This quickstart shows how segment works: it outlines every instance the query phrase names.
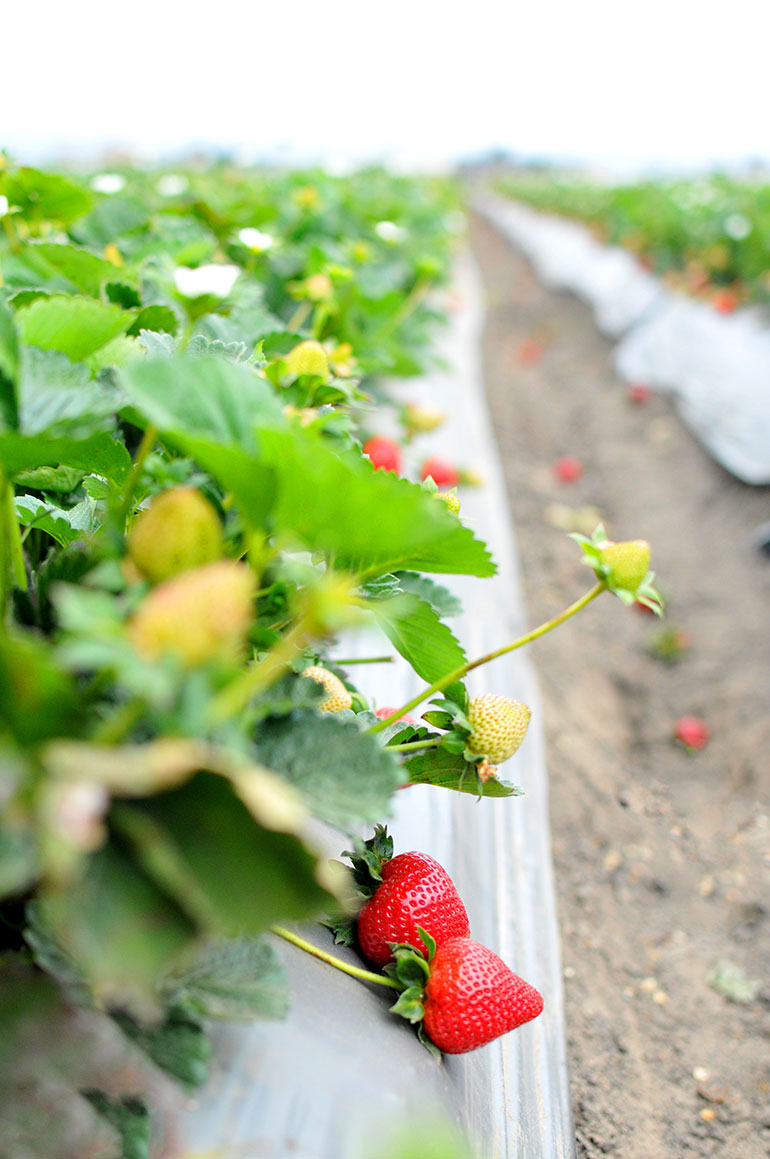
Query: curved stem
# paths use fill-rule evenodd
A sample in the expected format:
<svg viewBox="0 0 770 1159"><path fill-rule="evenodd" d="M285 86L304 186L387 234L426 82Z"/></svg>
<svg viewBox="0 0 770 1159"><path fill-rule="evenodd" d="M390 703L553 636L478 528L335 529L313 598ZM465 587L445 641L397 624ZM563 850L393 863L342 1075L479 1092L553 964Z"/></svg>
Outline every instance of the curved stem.
<svg viewBox="0 0 770 1159"><path fill-rule="evenodd" d="M399 983L383 975L374 973L352 965L324 951L288 929L277 925L269 927L273 933L322 961L362 981L376 983L390 988L399 989Z"/></svg>
<svg viewBox="0 0 770 1159"><path fill-rule="evenodd" d="M443 742L443 736L437 738L427 739L420 741L409 742L397 745L388 745L384 746L384 751L389 752L408 752L423 749L437 747Z"/></svg>
<svg viewBox="0 0 770 1159"><path fill-rule="evenodd" d="M394 711L390 717L379 721L368 729L367 733L375 733L383 729L392 721L408 712L433 694L464 678L468 672L518 648L545 634L579 611L606 589L605 579L600 579L591 589L557 616L553 617L511 643L467 663L444 676Z"/></svg>
<svg viewBox="0 0 770 1159"><path fill-rule="evenodd" d="M156 427L152 424L148 424L142 437L122 501L119 510L120 532L124 531L126 521L130 515L136 488L145 462L157 438L158 432Z"/></svg>
<svg viewBox="0 0 770 1159"><path fill-rule="evenodd" d="M347 667L353 665L381 663L391 663L395 662L395 656L391 655L376 656L353 658L349 657L343 658L335 658L331 661L335 666L342 667Z"/></svg>

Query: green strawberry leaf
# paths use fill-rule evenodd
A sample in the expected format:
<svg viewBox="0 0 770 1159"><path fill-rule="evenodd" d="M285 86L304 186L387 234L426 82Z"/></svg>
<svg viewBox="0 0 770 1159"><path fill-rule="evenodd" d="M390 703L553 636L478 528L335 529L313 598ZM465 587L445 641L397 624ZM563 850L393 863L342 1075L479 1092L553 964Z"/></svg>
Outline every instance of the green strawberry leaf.
<svg viewBox="0 0 770 1159"><path fill-rule="evenodd" d="M238 937L227 939L216 939L199 948L192 961L166 974L160 983L160 990L169 1005L182 1008L197 1016L232 1019L269 1018L284 1018L288 1010L289 1000L286 973L275 947L263 938Z"/></svg>
<svg viewBox="0 0 770 1159"><path fill-rule="evenodd" d="M29 221L54 221L66 225L89 211L94 201L93 195L81 186L66 178L28 167L23 167L5 176L3 191L11 206L16 207L21 217Z"/></svg>
<svg viewBox="0 0 770 1159"><path fill-rule="evenodd" d="M83 536L92 533L99 525L94 502L89 498L71 508L66 510L29 495L18 495L15 500L15 507L18 520L22 526L39 529L49 535L60 545L64 546Z"/></svg>
<svg viewBox="0 0 770 1159"><path fill-rule="evenodd" d="M250 768L230 779L210 772L199 772L181 786L148 798L114 805L111 818L149 876L205 931L231 937L262 932L275 920L299 920L323 913L337 898L324 884L319 859L297 834L306 817L298 802L288 798L280 781L260 769ZM269 881L269 889L259 885Z"/></svg>
<svg viewBox="0 0 770 1159"><path fill-rule="evenodd" d="M132 361L121 368L119 378L126 395L137 408L163 435L194 435L208 442L237 447L244 451L255 451L255 427L286 426L280 402L271 386L250 367L232 363L213 354L196 355L188 353L174 358L156 357Z"/></svg>
<svg viewBox="0 0 770 1159"><path fill-rule="evenodd" d="M281 776L299 790L308 807L315 816L346 831L351 831L362 824L374 822L389 812L391 795L402 781L401 769L394 756L382 749L378 738L360 733L354 719L335 719L337 714L299 711L290 716L270 719L259 724L255 733L255 753L261 764Z"/></svg>
<svg viewBox="0 0 770 1159"><path fill-rule="evenodd" d="M415 484L383 471L375 471L369 462L353 452L338 455L321 440L304 430L260 431L261 456L273 466L278 480L277 500L273 513L277 526L292 531L305 548L333 556L337 567L359 575L362 580L404 568L422 571L488 576L494 574L495 566L485 546L471 532Z"/></svg>
<svg viewBox="0 0 770 1159"><path fill-rule="evenodd" d="M147 1025L136 1020L127 1010L117 1008L110 1010L110 1015L124 1034L150 1057L156 1065L176 1079L190 1092L198 1088L206 1080L211 1049L211 1045L199 1023L182 1011L171 1009L162 1021Z"/></svg>
<svg viewBox="0 0 770 1159"><path fill-rule="evenodd" d="M448 673L463 666L466 660L465 653L450 630L438 617L432 606L416 595L405 595L391 600L370 602L369 607L378 625L401 655L407 660L418 675L429 684Z"/></svg>
<svg viewBox="0 0 770 1159"><path fill-rule="evenodd" d="M414 572L402 571L395 574L401 590L418 596L429 604L441 619L462 614L462 603L448 588L437 584L427 576Z"/></svg>
<svg viewBox="0 0 770 1159"><path fill-rule="evenodd" d="M116 269L113 264L83 248L69 244L38 242L32 246L34 254L43 258L46 263L69 281L75 290L95 298L99 297L102 285L115 277Z"/></svg>
<svg viewBox="0 0 770 1159"><path fill-rule="evenodd" d="M478 796L499 797L509 797L522 795L521 789L494 776L483 782L478 776L475 766L467 762L461 754L464 744L461 740L461 749L457 752L447 751L446 747L428 750L413 757L404 764L411 784L428 784Z"/></svg>
<svg viewBox="0 0 770 1159"><path fill-rule="evenodd" d="M82 361L119 334L123 333L132 320L130 315L116 306L85 297L61 294L43 297L18 310L16 320L19 331L26 344L46 350L57 350L75 361Z"/></svg>
<svg viewBox="0 0 770 1159"><path fill-rule="evenodd" d="M59 467L76 468L85 473L97 473L119 484L126 480L131 471L132 465L131 459L124 445L103 431L80 440L42 435L25 436L16 433L0 434L0 454L6 474L10 477L41 467Z"/></svg>
<svg viewBox="0 0 770 1159"><path fill-rule="evenodd" d="M163 332L175 337L179 327L179 320L173 310L168 306L160 304L153 304L140 309L131 325L127 328L126 335L139 337L142 331L157 332Z"/></svg>
<svg viewBox="0 0 770 1159"><path fill-rule="evenodd" d="M53 937L77 964L89 985L114 1001L128 1004L138 997L145 999L153 995L158 975L168 968L189 944L195 933L194 925L172 900L161 892L129 855L110 844L86 859L82 874L63 891L47 890L39 899L40 918Z"/></svg>

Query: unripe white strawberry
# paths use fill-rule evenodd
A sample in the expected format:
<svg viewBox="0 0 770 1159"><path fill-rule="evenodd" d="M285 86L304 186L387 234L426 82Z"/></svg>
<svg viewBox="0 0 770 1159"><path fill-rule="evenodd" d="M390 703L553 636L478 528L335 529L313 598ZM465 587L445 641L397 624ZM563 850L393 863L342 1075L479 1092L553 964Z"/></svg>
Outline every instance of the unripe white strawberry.
<svg viewBox="0 0 770 1159"><path fill-rule="evenodd" d="M220 560L175 576L152 590L141 603L128 626L129 637L137 651L147 659L153 659L165 653L175 653L187 667L194 667L215 658L226 660L236 660L244 644L253 614L253 598L256 586L254 573L247 565L231 560Z"/></svg>
<svg viewBox="0 0 770 1159"><path fill-rule="evenodd" d="M285 360L288 373L295 377L308 374L317 376L327 379L329 375L329 363L327 353L319 342L312 340L306 340L294 347L287 355Z"/></svg>
<svg viewBox="0 0 770 1159"><path fill-rule="evenodd" d="M128 549L131 560L140 573L153 583L159 583L189 569L198 567L221 558L223 549L222 527L216 511L209 501L197 490L187 487L180 487L157 494L134 522L128 537Z"/></svg>
<svg viewBox="0 0 770 1159"><path fill-rule="evenodd" d="M352 707L352 696L342 682L335 674L320 666L314 665L303 670L303 675L317 682L326 690L326 694L318 704L320 711L325 712L336 712Z"/></svg>
<svg viewBox="0 0 770 1159"><path fill-rule="evenodd" d="M472 756L485 756L491 764L497 765L507 760L518 750L525 736L532 712L527 706L506 697L491 693L485 693L472 698L466 715L472 730L466 742L466 749Z"/></svg>

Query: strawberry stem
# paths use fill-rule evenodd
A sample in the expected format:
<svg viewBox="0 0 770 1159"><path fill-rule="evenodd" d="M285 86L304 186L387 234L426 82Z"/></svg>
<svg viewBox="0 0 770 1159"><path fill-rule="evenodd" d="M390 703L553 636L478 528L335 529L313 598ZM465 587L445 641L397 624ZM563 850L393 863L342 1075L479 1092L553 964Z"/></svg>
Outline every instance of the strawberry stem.
<svg viewBox="0 0 770 1159"><path fill-rule="evenodd" d="M373 734L383 729L395 719L415 708L430 696L441 691L457 681L463 679L468 672L518 648L545 634L565 621L583 608L607 588L606 579L600 579L591 589L557 616L553 617L505 646L467 663L442 677L403 705L395 709L391 716L379 721L366 731Z"/></svg>
<svg viewBox="0 0 770 1159"><path fill-rule="evenodd" d="M374 973L355 966L335 957L306 940L300 936L282 926L274 925L270 927L271 932L333 967L360 980L377 984L396 989L402 988L398 982L383 975Z"/></svg>
<svg viewBox="0 0 770 1159"><path fill-rule="evenodd" d="M345 658L341 659L335 658L331 661L335 666L344 667L360 664L391 663L395 662L395 656L391 655L382 655L378 656L355 658Z"/></svg>
<svg viewBox="0 0 770 1159"><path fill-rule="evenodd" d="M443 735L442 737L432 738L395 745L388 745L384 746L384 751L393 752L406 752L433 747L437 747L443 742Z"/></svg>
<svg viewBox="0 0 770 1159"><path fill-rule="evenodd" d="M209 719L212 724L220 724L245 709L251 698L271 685L282 673L305 646L310 635L307 618L301 614L295 624L262 659L251 665L212 699L209 706Z"/></svg>

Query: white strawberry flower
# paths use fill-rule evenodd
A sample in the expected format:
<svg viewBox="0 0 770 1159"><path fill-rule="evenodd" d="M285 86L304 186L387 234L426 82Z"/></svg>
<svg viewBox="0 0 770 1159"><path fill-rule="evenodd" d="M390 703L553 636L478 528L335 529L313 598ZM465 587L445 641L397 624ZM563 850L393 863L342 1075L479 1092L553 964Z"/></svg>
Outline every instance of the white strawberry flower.
<svg viewBox="0 0 770 1159"><path fill-rule="evenodd" d="M174 271L174 281L177 291L185 297L192 298L208 295L223 298L229 294L240 272L239 267L235 265L210 263L196 268L180 266Z"/></svg>
<svg viewBox="0 0 770 1159"><path fill-rule="evenodd" d="M724 231L731 239L739 241L745 239L751 231L752 227L751 221L743 214L738 212L729 214L724 223Z"/></svg>
<svg viewBox="0 0 770 1159"><path fill-rule="evenodd" d="M268 233L252 227L247 227L240 230L238 235L241 242L245 247L255 252L261 252L273 246L275 242L275 238Z"/></svg>
<svg viewBox="0 0 770 1159"><path fill-rule="evenodd" d="M383 240L390 243L395 244L402 242L407 239L407 231L402 227L391 221L380 221L375 225L374 230L377 235Z"/></svg>
<svg viewBox="0 0 770 1159"><path fill-rule="evenodd" d="M167 174L160 177L156 183L155 189L161 197L173 197L178 196L185 192L189 186L189 182L186 176L179 174Z"/></svg>
<svg viewBox="0 0 770 1159"><path fill-rule="evenodd" d="M126 182L124 177L120 174L108 173L94 175L90 183L90 187L96 192L106 194L114 194L120 192L124 187Z"/></svg>
<svg viewBox="0 0 770 1159"><path fill-rule="evenodd" d="M9 208L9 204L8 199L4 195L0 195L0 217L5 216L8 212Z"/></svg>

